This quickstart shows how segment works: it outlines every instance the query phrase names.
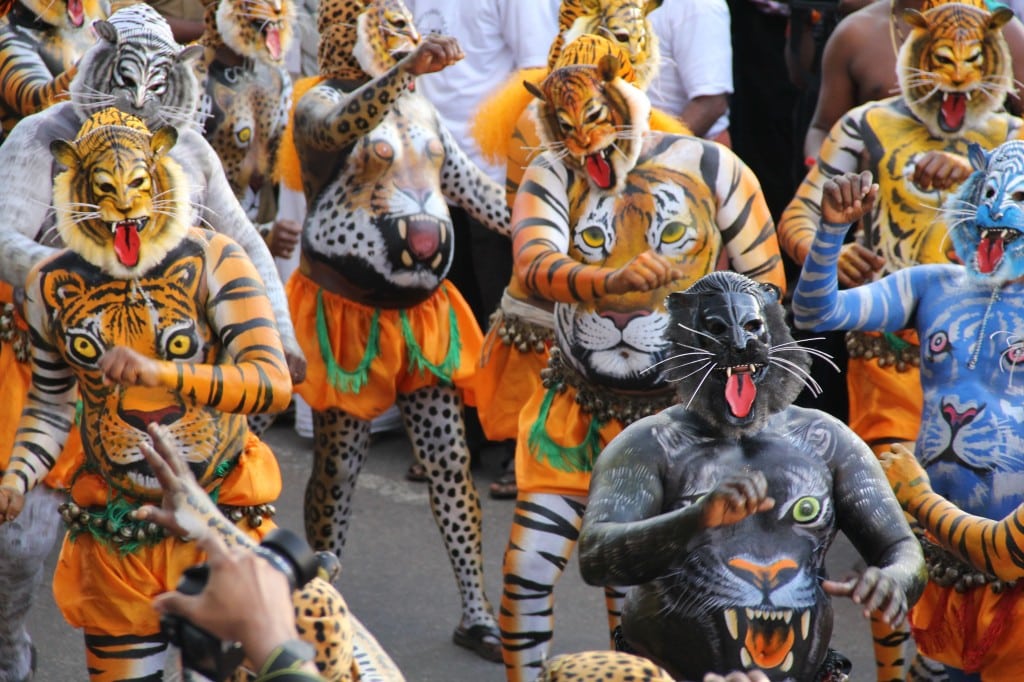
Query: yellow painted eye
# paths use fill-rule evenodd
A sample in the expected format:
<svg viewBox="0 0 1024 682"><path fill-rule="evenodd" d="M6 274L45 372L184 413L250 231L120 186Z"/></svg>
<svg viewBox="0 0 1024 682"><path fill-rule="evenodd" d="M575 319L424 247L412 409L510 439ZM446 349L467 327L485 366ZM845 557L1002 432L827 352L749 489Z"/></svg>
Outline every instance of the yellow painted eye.
<svg viewBox="0 0 1024 682"><path fill-rule="evenodd" d="M677 221L669 222L661 234L661 239L662 243L669 244L675 243L681 240L686 233L686 226L682 223Z"/></svg>
<svg viewBox="0 0 1024 682"><path fill-rule="evenodd" d="M167 353L170 358L185 358L189 357L194 353L195 341L189 333L185 332L175 332L167 342Z"/></svg>
<svg viewBox="0 0 1024 682"><path fill-rule="evenodd" d="M801 498L793 505L792 512L793 519L799 523L809 523L817 519L821 511L821 503L816 497L810 496L806 496Z"/></svg>
<svg viewBox="0 0 1024 682"><path fill-rule="evenodd" d="M589 247L595 249L603 247L605 243L605 236L603 230L596 226L592 226L584 229L580 234L584 244Z"/></svg>
<svg viewBox="0 0 1024 682"><path fill-rule="evenodd" d="M93 340L86 336L80 334L76 334L71 337L70 349L74 355L84 362L93 362L99 357L99 349Z"/></svg>
<svg viewBox="0 0 1024 682"><path fill-rule="evenodd" d="M238 131L237 137L240 142L247 143L250 141L252 135L252 131L250 127L245 127Z"/></svg>

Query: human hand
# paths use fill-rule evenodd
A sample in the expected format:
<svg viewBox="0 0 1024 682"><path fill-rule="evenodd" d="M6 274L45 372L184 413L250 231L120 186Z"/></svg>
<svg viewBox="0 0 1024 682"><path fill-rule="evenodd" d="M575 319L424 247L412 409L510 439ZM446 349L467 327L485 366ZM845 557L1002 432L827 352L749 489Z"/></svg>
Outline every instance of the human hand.
<svg viewBox="0 0 1024 682"><path fill-rule="evenodd" d="M300 241L302 231L302 227L296 220L282 219L274 222L265 239L272 256L283 258L290 258Z"/></svg>
<svg viewBox="0 0 1024 682"><path fill-rule="evenodd" d="M864 618L870 618L872 612L877 612L884 622L894 628L899 629L904 625L908 609L906 596L902 588L880 568L868 567L858 575L844 581L825 580L822 584L824 591L833 596L851 598L854 603L862 606Z"/></svg>
<svg viewBox="0 0 1024 682"><path fill-rule="evenodd" d="M103 375L103 381L104 385L117 384L125 386L137 386L154 387L159 386L159 362L149 358L126 346L116 346L103 353L99 360L98 365Z"/></svg>
<svg viewBox="0 0 1024 682"><path fill-rule="evenodd" d="M164 494L160 507L145 505L132 512L133 519L154 522L174 535L185 539L196 540L212 533L214 529L208 522L211 518L220 518L220 513L213 501L198 483L184 459L172 443L170 433L164 426L152 422L147 429L153 444L141 443L139 448L160 484Z"/></svg>
<svg viewBox="0 0 1024 682"><path fill-rule="evenodd" d="M437 72L463 59L464 55L457 41L454 37L428 33L410 55L403 60L407 72L415 76Z"/></svg>
<svg viewBox="0 0 1024 682"><path fill-rule="evenodd" d="M639 291L650 291L667 285L685 276L684 270L678 265L664 256L651 249L634 257L630 262L614 271L608 278L606 284L606 290L608 294L616 295Z"/></svg>
<svg viewBox="0 0 1024 682"><path fill-rule="evenodd" d="M933 150L922 155L916 162L912 179L915 185L924 191L937 190L945 190L966 180L973 170L967 158L959 155L941 151Z"/></svg>
<svg viewBox="0 0 1024 682"><path fill-rule="evenodd" d="M304 381L306 375L307 363L305 356L302 350L294 343L283 342L286 363L288 367L291 380L293 384L298 384Z"/></svg>
<svg viewBox="0 0 1024 682"><path fill-rule="evenodd" d="M890 451L881 453L879 457L883 470L900 504L905 508L917 496L931 491L930 481L927 473L917 460L912 450L899 443L893 443L890 447Z"/></svg>
<svg viewBox="0 0 1024 682"><path fill-rule="evenodd" d="M714 673L709 673L703 678L703 682L769 682L768 676L764 673L757 670L751 671L737 671L729 673L724 676Z"/></svg>
<svg viewBox="0 0 1024 682"><path fill-rule="evenodd" d="M767 495L767 481L763 473L759 471L744 470L738 473L726 476L707 494L697 503L701 505L701 523L704 528L712 528L737 523L754 514L772 509L776 501Z"/></svg>
<svg viewBox="0 0 1024 682"><path fill-rule="evenodd" d="M851 224L869 212L877 197L878 185L872 182L872 177L869 171L859 173L849 172L832 177L825 182L822 189L821 212L823 222L835 224Z"/></svg>
<svg viewBox="0 0 1024 682"><path fill-rule="evenodd" d="M838 263L838 280L842 286L848 288L862 285L870 281L873 275L885 265L885 259L859 243L850 243L842 245Z"/></svg>
<svg viewBox="0 0 1024 682"><path fill-rule="evenodd" d="M24 493L14 487L2 486L0 489L0 525L6 522L13 522L17 518L24 506Z"/></svg>
<svg viewBox="0 0 1024 682"><path fill-rule="evenodd" d="M249 660L258 668L278 645L288 640L297 638L291 588L284 574L258 555L246 548L229 549L217 534L208 534L199 541L199 548L207 553L208 581L199 595L187 595L173 590L155 597L152 605L159 613L177 615L224 641L240 642Z"/></svg>

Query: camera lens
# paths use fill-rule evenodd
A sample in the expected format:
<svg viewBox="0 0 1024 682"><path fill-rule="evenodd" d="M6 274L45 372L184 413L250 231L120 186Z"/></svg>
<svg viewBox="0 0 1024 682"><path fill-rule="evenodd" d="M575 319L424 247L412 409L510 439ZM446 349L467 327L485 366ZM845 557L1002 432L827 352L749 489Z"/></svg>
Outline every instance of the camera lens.
<svg viewBox="0 0 1024 682"><path fill-rule="evenodd" d="M300 588L305 585L317 575L320 561L304 539L295 533L285 528L277 528L269 533L262 541L257 549L258 553L286 575L292 590Z"/></svg>

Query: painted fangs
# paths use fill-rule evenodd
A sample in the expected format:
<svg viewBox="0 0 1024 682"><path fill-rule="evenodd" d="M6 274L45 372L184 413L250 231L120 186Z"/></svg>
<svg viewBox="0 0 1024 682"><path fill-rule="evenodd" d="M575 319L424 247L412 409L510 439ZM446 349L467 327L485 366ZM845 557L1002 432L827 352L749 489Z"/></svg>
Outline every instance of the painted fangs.
<svg viewBox="0 0 1024 682"><path fill-rule="evenodd" d="M788 672L792 667L794 660L794 656L792 651L790 651L785 658L783 662L779 668L781 672Z"/></svg>
<svg viewBox="0 0 1024 682"><path fill-rule="evenodd" d="M724 613L726 624L730 635L734 640L738 640L738 618L735 609L726 609Z"/></svg>
<svg viewBox="0 0 1024 682"><path fill-rule="evenodd" d="M810 612L805 610L801 616L800 624L801 628L801 633L804 640L806 640L808 637L810 625Z"/></svg>

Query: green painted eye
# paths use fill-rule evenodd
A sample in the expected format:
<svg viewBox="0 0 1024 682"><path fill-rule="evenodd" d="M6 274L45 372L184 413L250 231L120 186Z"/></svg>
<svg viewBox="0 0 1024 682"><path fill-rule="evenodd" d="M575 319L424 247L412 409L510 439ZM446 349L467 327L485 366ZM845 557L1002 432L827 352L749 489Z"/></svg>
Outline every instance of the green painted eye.
<svg viewBox="0 0 1024 682"><path fill-rule="evenodd" d="M603 247L605 243L605 236L603 231L601 228L592 226L584 229L580 234L584 243L589 247L595 249Z"/></svg>
<svg viewBox="0 0 1024 682"><path fill-rule="evenodd" d="M821 511L821 502L815 497L808 496L800 498L793 506L792 511L793 519L799 523L809 523L817 519Z"/></svg>

